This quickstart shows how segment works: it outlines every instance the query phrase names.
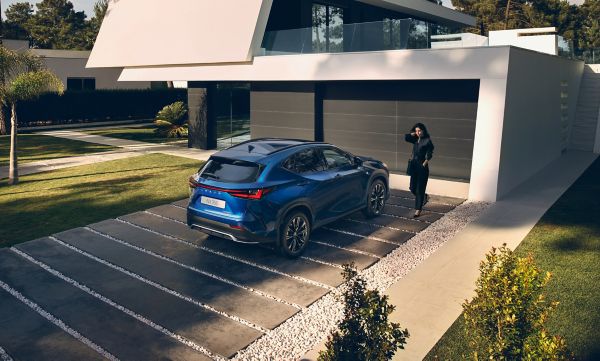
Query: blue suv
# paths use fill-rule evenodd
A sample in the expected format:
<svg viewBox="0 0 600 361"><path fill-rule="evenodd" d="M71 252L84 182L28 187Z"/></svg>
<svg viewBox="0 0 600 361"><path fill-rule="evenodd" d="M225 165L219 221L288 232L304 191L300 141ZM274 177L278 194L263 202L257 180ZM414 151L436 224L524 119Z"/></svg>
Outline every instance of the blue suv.
<svg viewBox="0 0 600 361"><path fill-rule="evenodd" d="M281 139L254 139L215 153L199 171L189 178L191 194L187 211L187 222L189 226L209 234L239 242L252 243L275 242L281 253L289 257L298 257L306 247L312 230L359 210L363 211L367 217L374 217L381 213L389 196L388 187L389 172L385 163L370 158L354 156L328 143Z"/></svg>

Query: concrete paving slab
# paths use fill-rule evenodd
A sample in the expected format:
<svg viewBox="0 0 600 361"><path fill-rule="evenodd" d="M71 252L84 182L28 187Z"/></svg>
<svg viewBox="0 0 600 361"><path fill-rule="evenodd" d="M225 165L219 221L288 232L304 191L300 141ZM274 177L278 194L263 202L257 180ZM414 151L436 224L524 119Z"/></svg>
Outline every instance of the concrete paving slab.
<svg viewBox="0 0 600 361"><path fill-rule="evenodd" d="M61 360L68 361L91 360L105 360L102 356L55 325L40 315L28 306L4 290L0 288L0 346L15 360Z"/></svg>
<svg viewBox="0 0 600 361"><path fill-rule="evenodd" d="M358 250L376 255L382 257L393 251L398 245L383 242L359 236L356 236L321 228L314 231L311 236L311 240L323 242L348 249Z"/></svg>
<svg viewBox="0 0 600 361"><path fill-rule="evenodd" d="M385 240L397 244L402 244L412 237L415 233L406 232L401 230L397 230L389 228L375 226L370 224L356 222L344 219L331 223L324 228L350 232L365 237L373 237Z"/></svg>
<svg viewBox="0 0 600 361"><path fill-rule="evenodd" d="M257 245L252 245L236 243L215 237L209 237L203 241L196 243L213 250L225 253L244 260L274 269L287 274L300 277L334 287L340 285L343 281L340 270L336 267L331 266L309 260L304 258L290 259L279 254L275 249Z"/></svg>
<svg viewBox="0 0 600 361"><path fill-rule="evenodd" d="M426 210L443 213L446 213L455 208L455 206L446 204L436 203L429 201L423 208L423 210ZM398 197L390 197L387 202L388 204L393 205L399 205L411 208L414 208L415 204L414 198L411 199Z"/></svg>
<svg viewBox="0 0 600 361"><path fill-rule="evenodd" d="M192 242L199 242L204 240L209 237L208 235L199 231L190 228L186 225L175 221L159 217L159 216L143 212L135 213L119 217L122 220L169 236Z"/></svg>
<svg viewBox="0 0 600 361"><path fill-rule="evenodd" d="M370 266L380 259L377 257L371 256L338 248L312 242L309 242L303 254L303 256L332 264L341 265L353 262L358 269L364 269Z"/></svg>
<svg viewBox="0 0 600 361"><path fill-rule="evenodd" d="M372 218L367 218L361 213L354 213L348 217L348 219L366 223L372 224L376 226L387 227L398 229L414 233L418 233L428 227L431 224L429 223L414 219L407 219L401 218L385 215L380 215L376 217Z"/></svg>
<svg viewBox="0 0 600 361"><path fill-rule="evenodd" d="M168 205L163 205L151 208L147 210L148 212L163 216L183 223L187 223L187 209L182 208L174 205L166 204Z"/></svg>
<svg viewBox="0 0 600 361"><path fill-rule="evenodd" d="M150 360L160 359L183 360L198 360L205 361L211 359L204 355L111 306L55 276L11 251L5 249L0 251L0 274L4 282L28 298L75 330L118 358L124 360Z"/></svg>
<svg viewBox="0 0 600 361"><path fill-rule="evenodd" d="M439 195L429 194L430 198L430 202L435 203L439 203L452 205L456 206L463 203L466 199L443 196ZM394 189L390 189L390 195L394 197L400 197L409 199L414 200L414 196L411 192L403 190Z"/></svg>
<svg viewBox="0 0 600 361"><path fill-rule="evenodd" d="M185 208L187 208L188 202L189 204L189 199L187 198L172 203L173 205Z"/></svg>
<svg viewBox="0 0 600 361"><path fill-rule="evenodd" d="M190 266L203 270L232 281L261 291L284 300L304 306L308 306L328 292L325 288L319 287L288 277L209 252L139 228L113 220L109 220L90 225L89 227L131 244L135 245Z"/></svg>
<svg viewBox="0 0 600 361"><path fill-rule="evenodd" d="M15 247L56 270L123 306L145 317L175 333L182 336L211 351L229 358L263 334L259 331L209 310L200 307L132 277L124 273L102 264L71 250L48 238L44 238L28 242Z"/></svg>
<svg viewBox="0 0 600 361"><path fill-rule="evenodd" d="M410 208L401 206L396 206L387 204L384 208L383 214L412 219L415 212L414 208ZM423 210L418 220L432 223L438 220L445 215L442 213L434 213L427 210Z"/></svg>
<svg viewBox="0 0 600 361"><path fill-rule="evenodd" d="M56 234L55 237L82 250L160 284L230 315L236 316L268 329L272 329L296 313L297 309L293 307L259 295L250 291L224 282L215 278L204 275L160 259L118 243L83 228L78 228Z"/></svg>

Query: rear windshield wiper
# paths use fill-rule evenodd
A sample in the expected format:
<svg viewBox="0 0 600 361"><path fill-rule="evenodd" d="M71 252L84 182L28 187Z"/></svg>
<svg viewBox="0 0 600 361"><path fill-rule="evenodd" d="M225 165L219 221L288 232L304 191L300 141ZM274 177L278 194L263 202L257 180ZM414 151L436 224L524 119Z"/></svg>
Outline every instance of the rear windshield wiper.
<svg viewBox="0 0 600 361"><path fill-rule="evenodd" d="M206 172L205 172L200 175L203 177L209 177L215 179L220 179L220 177L212 173Z"/></svg>

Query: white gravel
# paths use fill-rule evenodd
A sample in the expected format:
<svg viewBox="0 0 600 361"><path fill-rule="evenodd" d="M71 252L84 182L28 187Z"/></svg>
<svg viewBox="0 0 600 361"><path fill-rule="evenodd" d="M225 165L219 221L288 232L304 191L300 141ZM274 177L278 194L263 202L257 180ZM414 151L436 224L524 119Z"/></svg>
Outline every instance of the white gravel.
<svg viewBox="0 0 600 361"><path fill-rule="evenodd" d="M0 360L3 361L13 361L13 360L6 352L1 346L0 349Z"/></svg>
<svg viewBox="0 0 600 361"><path fill-rule="evenodd" d="M341 319L343 314L343 305L338 301L336 296L341 294L344 284L320 299L256 341L235 356L233 360L295 360L299 359L324 339L334 330ZM369 288L384 291L408 273L446 242L482 213L491 204L483 202L473 202L467 201L448 213L443 217L399 247L374 265L360 273L367 282Z"/></svg>

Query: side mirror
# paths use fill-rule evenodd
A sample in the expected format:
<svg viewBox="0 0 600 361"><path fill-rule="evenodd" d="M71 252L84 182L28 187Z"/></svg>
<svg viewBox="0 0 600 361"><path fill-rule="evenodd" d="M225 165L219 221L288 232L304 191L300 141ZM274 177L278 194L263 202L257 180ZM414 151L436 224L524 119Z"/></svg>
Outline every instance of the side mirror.
<svg viewBox="0 0 600 361"><path fill-rule="evenodd" d="M363 164L363 160L360 157L356 156L354 158L354 163L356 166L360 166Z"/></svg>

